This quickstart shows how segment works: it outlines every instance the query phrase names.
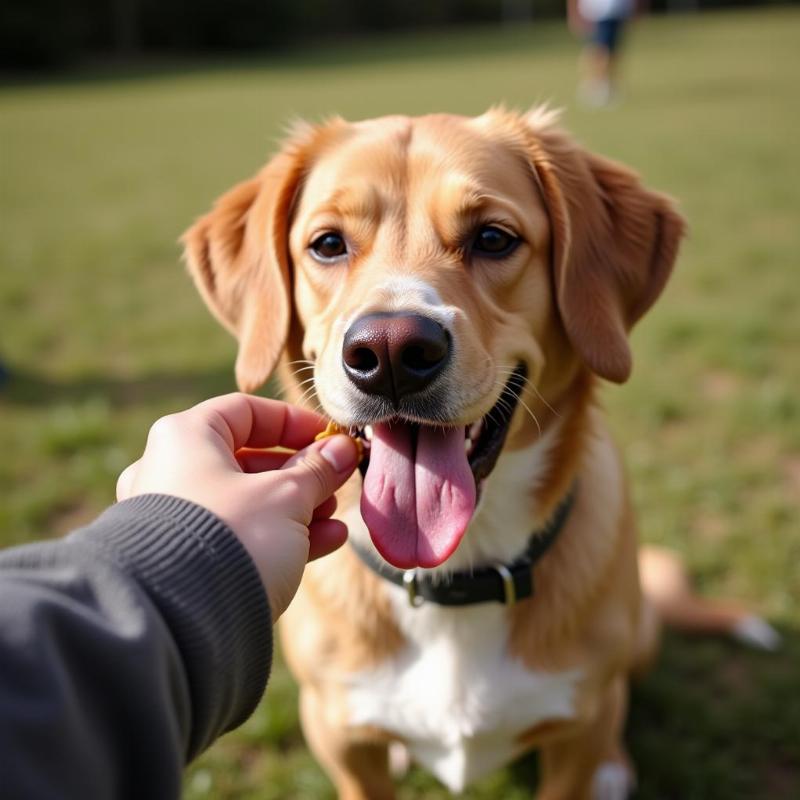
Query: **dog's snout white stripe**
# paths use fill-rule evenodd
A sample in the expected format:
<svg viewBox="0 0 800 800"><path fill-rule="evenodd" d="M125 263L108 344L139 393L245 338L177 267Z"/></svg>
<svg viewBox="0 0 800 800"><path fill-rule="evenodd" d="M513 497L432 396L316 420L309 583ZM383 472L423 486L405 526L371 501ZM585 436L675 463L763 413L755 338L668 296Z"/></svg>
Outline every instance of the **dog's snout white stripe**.
<svg viewBox="0 0 800 800"><path fill-rule="evenodd" d="M458 311L456 307L447 305L435 287L418 278L403 276L394 276L374 286L370 294L370 299L367 304L354 310L345 321L344 331L359 318L367 314L383 311L404 311L421 314L435 320L446 329L452 333L453 323Z"/></svg>
<svg viewBox="0 0 800 800"><path fill-rule="evenodd" d="M424 304L432 306L444 306L443 301L437 290L429 284L417 278L400 276L391 279L380 285L382 290L399 301L408 300L419 302L421 300Z"/></svg>

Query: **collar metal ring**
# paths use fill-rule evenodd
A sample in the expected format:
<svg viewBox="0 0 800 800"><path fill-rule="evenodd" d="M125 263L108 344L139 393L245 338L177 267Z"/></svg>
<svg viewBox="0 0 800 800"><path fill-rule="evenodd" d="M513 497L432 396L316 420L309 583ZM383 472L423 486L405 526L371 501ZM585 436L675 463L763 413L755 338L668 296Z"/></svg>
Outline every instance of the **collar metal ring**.
<svg viewBox="0 0 800 800"><path fill-rule="evenodd" d="M408 600L411 607L419 607L425 600L417 594L417 569L412 569L410 570L406 570L403 574L403 585L405 586L408 596Z"/></svg>

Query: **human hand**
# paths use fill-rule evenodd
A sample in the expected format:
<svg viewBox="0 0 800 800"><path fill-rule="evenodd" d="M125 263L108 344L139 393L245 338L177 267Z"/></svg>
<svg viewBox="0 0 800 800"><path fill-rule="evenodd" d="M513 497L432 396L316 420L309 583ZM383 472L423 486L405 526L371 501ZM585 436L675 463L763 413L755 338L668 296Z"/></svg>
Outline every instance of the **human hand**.
<svg viewBox="0 0 800 800"><path fill-rule="evenodd" d="M170 494L200 504L220 517L232 530L254 560L268 596L274 623L286 608L296 592L307 561L328 554L342 545L348 536L343 522L331 519L337 505L332 493L346 481L358 463L357 445L347 436L338 435L313 443L314 436L325 428L325 421L316 414L278 401L242 394L231 394L204 401L188 410L158 419L151 428L142 457L123 471L117 482L118 501L146 493ZM297 452L275 452L263 448L283 447Z"/></svg>

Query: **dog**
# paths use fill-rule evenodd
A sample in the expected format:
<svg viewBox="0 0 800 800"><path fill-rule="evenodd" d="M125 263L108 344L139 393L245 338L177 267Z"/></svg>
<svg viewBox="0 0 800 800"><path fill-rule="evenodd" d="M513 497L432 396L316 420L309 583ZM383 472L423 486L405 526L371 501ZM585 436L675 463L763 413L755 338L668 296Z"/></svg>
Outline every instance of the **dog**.
<svg viewBox="0 0 800 800"><path fill-rule="evenodd" d="M299 593L281 623L284 654L299 683L302 725L308 744L346 800L394 798L389 753L406 753L454 791L533 748L539 749L541 800L628 797L636 778L623 741L629 678L656 655L660 622L731 634L762 647L774 646L776 634L766 623L736 605L704 602L691 594L681 563L663 550L638 550L634 516L621 461L594 397L600 379L622 384L632 369L628 331L657 300L673 268L686 224L671 199L643 187L634 172L585 150L560 128L556 114L544 108L522 114L496 107L478 118L438 115L297 126L280 152L255 176L230 190L184 234L185 261L211 312L239 339L236 377L242 391L255 391L278 369L289 400L308 403L363 440L367 457L337 499L351 539L339 552L308 567Z"/></svg>

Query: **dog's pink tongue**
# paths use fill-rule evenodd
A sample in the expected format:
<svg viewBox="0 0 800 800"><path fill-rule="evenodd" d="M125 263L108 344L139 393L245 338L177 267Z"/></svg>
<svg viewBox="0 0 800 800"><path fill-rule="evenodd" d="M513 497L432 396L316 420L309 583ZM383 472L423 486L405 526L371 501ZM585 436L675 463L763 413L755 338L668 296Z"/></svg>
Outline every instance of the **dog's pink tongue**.
<svg viewBox="0 0 800 800"><path fill-rule="evenodd" d="M465 451L464 428L440 429L403 423L385 423L374 426L368 467L362 492L361 512L376 548L387 561L398 568L434 567L444 562L458 546L475 509L476 493L474 480Z"/></svg>

